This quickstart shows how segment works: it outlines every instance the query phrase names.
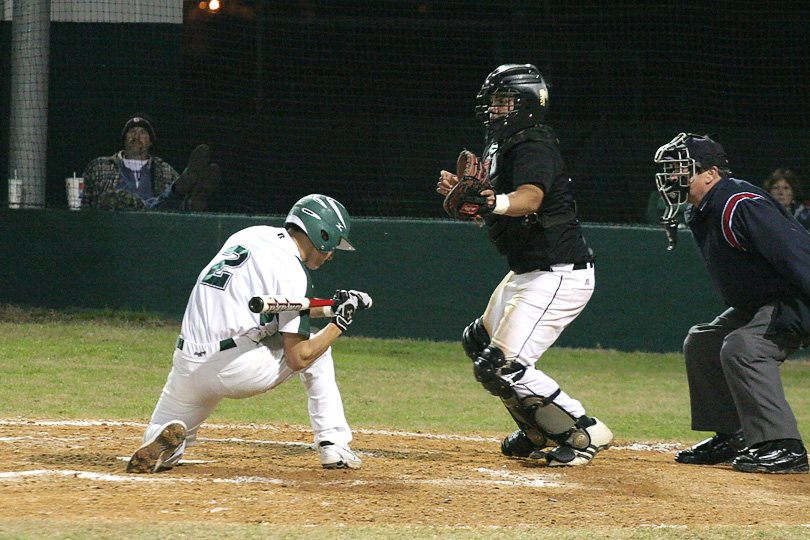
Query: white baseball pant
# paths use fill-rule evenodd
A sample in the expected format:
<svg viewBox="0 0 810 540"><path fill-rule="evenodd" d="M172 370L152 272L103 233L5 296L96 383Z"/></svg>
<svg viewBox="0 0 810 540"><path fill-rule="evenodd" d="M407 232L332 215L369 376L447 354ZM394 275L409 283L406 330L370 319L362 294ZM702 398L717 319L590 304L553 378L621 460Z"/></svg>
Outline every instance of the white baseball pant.
<svg viewBox="0 0 810 540"><path fill-rule="evenodd" d="M515 361L527 367L524 374L514 388L519 397L536 396L547 397L553 395L559 388L559 384L534 366L546 350L551 347L563 331L582 311L593 294L595 283L594 267L590 263L586 269L573 270L573 265L554 265L550 271L536 271L519 274L510 271L493 292L483 316L484 325L491 337L491 342L502 351L507 361ZM577 419L586 413L580 402L561 392L553 402Z"/></svg>
<svg viewBox="0 0 810 540"><path fill-rule="evenodd" d="M298 373L308 395L308 410L315 444L327 440L346 447L353 437L345 416L341 396L336 382L331 347L317 360L305 370L298 372L292 370L284 360L282 335L276 334L257 343L244 336L234 337L236 347L219 352L219 344L202 345L185 342L182 350L175 349L172 368L143 438L144 442L159 432L166 423L180 419L187 425L186 440L165 463L170 466L176 464L182 456L186 447L195 445L198 428L213 412L223 398L243 399L269 391Z"/></svg>

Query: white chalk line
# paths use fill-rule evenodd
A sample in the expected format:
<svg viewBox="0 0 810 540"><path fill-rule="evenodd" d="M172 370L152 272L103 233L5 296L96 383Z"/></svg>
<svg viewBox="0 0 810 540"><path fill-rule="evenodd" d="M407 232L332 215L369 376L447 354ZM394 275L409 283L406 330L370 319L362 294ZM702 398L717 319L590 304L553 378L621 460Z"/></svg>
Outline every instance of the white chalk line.
<svg viewBox="0 0 810 540"><path fill-rule="evenodd" d="M392 479L388 478L341 479L333 481L313 480L294 480L256 476L238 476L231 478L210 478L150 475L124 475L73 470L36 469L24 471L0 472L0 480L12 481L33 478L69 478L99 482L125 483L191 483L284 485L293 487L338 485L346 487L385 484L391 483ZM486 478L471 478L467 476L463 478L423 479L402 478L394 480L398 483L416 485L422 484L427 485L459 486L486 485L543 487L563 487L560 483L554 480L561 476L555 474L541 475L519 474L482 468L477 468L473 471L483 474ZM572 487L572 484L565 484L565 487Z"/></svg>
<svg viewBox="0 0 810 540"><path fill-rule="evenodd" d="M66 420L62 421L48 420L33 420L21 419L0 419L0 425L26 425L75 427L108 426L134 427L145 429L148 425L142 422L103 420ZM473 442L484 442L501 443L500 439L488 437L401 431L362 429L354 429L353 433L398 437L408 437L441 440L455 440ZM203 427L214 429L256 429L282 431L308 432L310 428L302 426L286 425L282 427L264 424L203 424ZM606 450L614 449L638 451L650 451L663 453L672 452L684 447L677 443L662 443L641 441L625 446L612 446ZM223 442L245 442L301 446L312 448L313 444L292 442L247 440L238 438L217 439L213 438L198 438L202 441Z"/></svg>
<svg viewBox="0 0 810 540"><path fill-rule="evenodd" d="M62 421L48 420L6 419L0 419L0 425L24 425L78 427L105 426L113 426L146 428L147 424L139 422L106 420L66 420ZM437 434L418 432L396 431L361 429L354 429L354 433L359 433L376 435L403 436L444 440L450 440L500 442L498 439L474 436L465 436L449 434ZM215 429L262 429L266 430L307 432L309 428L302 426L286 425L282 428L274 425L260 424L213 424L205 423L204 427Z"/></svg>

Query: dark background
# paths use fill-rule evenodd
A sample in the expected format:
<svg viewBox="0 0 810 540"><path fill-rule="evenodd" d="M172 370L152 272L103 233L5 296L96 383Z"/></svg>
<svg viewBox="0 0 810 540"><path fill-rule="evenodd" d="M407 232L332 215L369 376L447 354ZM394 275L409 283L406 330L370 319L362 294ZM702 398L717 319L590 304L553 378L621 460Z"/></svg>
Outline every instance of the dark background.
<svg viewBox="0 0 810 540"><path fill-rule="evenodd" d="M444 217L434 187L440 168L452 168L461 147L481 152L484 132L474 117L474 97L488 73L502 63L534 63L550 85L549 123L557 130L576 190L581 220L593 222L642 223L653 184L655 149L683 130L712 134L727 148L735 175L759 184L774 167L789 167L810 182L810 9L805 2L685 1L663 5L633 1L514 1L510 2L308 1L274 2L224 0L219 13L201 10L199 1L185 3L184 25L52 23L51 32L47 206L65 206L64 177L80 172L92 158L121 149L120 131L128 115L142 111L154 118L158 139L152 150L181 171L193 146L207 141L225 174L210 210L223 213L280 214L306 193L323 192L340 199L354 216ZM0 80L0 171L8 170L8 127L9 77ZM0 73L9 74L11 22L0 23Z"/></svg>

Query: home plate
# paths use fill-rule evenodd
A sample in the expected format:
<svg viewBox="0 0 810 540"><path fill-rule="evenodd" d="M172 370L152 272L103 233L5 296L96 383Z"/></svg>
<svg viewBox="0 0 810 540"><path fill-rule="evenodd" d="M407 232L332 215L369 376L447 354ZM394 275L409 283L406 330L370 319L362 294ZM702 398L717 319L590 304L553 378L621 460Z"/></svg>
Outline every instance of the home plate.
<svg viewBox="0 0 810 540"><path fill-rule="evenodd" d="M193 464L199 464L214 463L219 460L197 460L181 459L176 465ZM129 462L131 456L120 456L115 459L122 461Z"/></svg>

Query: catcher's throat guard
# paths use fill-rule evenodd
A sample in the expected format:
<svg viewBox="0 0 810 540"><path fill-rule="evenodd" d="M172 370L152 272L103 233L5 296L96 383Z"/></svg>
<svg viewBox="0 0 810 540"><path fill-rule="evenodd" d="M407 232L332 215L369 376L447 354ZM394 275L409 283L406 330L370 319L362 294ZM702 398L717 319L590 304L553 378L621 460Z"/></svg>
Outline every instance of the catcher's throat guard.
<svg viewBox="0 0 810 540"><path fill-rule="evenodd" d="M691 178L697 173L697 167L695 159L690 156L689 148L685 142L693 135L681 133L668 143L660 147L655 154L654 161L663 166L663 172L656 173L656 187L664 203L664 210L660 223L664 226L668 240L667 251L673 251L677 243L677 236L678 222L675 217L682 205L687 203Z"/></svg>
<svg viewBox="0 0 810 540"><path fill-rule="evenodd" d="M689 150L685 143L688 134L681 133L668 143L660 147L655 154L654 162L663 165L663 172L656 173L656 187L665 204L665 209L661 221L666 221L674 218L681 206L687 202L689 192L690 180L697 172L695 159L690 157Z"/></svg>

